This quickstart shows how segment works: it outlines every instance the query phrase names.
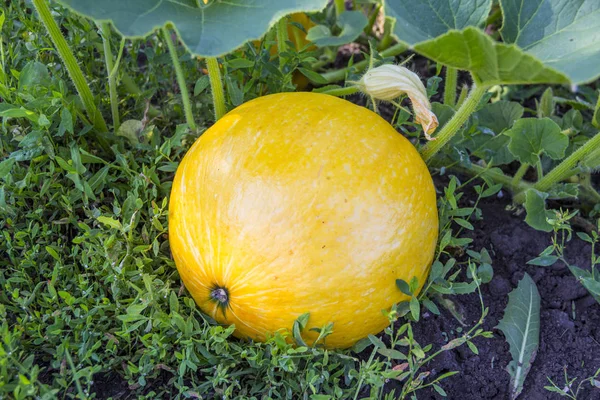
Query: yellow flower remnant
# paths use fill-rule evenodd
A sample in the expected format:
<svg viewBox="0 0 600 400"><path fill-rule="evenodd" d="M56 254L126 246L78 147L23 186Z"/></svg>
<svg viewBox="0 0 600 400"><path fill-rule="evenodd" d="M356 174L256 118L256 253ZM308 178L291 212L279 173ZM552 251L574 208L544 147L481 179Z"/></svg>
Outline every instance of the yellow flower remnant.
<svg viewBox="0 0 600 400"><path fill-rule="evenodd" d="M435 114L431 110L431 105L427 96L426 90L418 75L406 68L398 65L388 64L369 69L363 76L358 83L359 89L373 99L385 101L392 101L403 95L407 95L412 103L415 116L415 122L421 125L425 135L428 140L435 140L430 135L438 126L438 120Z"/></svg>

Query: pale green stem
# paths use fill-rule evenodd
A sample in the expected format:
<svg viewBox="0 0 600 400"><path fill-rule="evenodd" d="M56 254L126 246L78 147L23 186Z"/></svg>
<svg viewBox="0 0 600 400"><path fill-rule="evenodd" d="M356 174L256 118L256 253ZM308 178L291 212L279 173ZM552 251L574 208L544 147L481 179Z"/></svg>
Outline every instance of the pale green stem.
<svg viewBox="0 0 600 400"><path fill-rule="evenodd" d="M194 119L190 100L183 72L175 46L172 40L170 31L165 27L162 28L163 35L167 44L173 65L175 69L177 82L180 90L186 121L191 130L196 130L196 125Z"/></svg>
<svg viewBox="0 0 600 400"><path fill-rule="evenodd" d="M458 72L456 68L446 66L446 74L444 94L444 104L449 106L454 107L456 103L456 94L457 78Z"/></svg>
<svg viewBox="0 0 600 400"><path fill-rule="evenodd" d="M217 59L209 56L206 60L209 77L210 82L214 108L215 114L215 120L219 120L226 112L225 99L223 87L219 65Z"/></svg>
<svg viewBox="0 0 600 400"><path fill-rule="evenodd" d="M344 80L347 74L352 70L358 72L362 71L369 66L369 59L358 62L350 67L346 67L338 70L324 73L322 76L328 83L338 82ZM408 49L408 47L401 43L395 45L379 53L383 57L392 57L402 53Z"/></svg>
<svg viewBox="0 0 600 400"><path fill-rule="evenodd" d="M45 0L32 0L41 20L48 32L50 37L68 72L70 77L74 84L86 111L96 130L100 132L108 132L106 123L97 108L94 102L94 98L81 69L71 50L51 14L51 12Z"/></svg>
<svg viewBox="0 0 600 400"><path fill-rule="evenodd" d="M357 387L353 400L357 400L360 393L360 390L362 386L362 384L364 380L364 375L359 378ZM370 356L367 362L367 366L370 366L374 359L375 355L377 351L377 347L374 346L374 347Z"/></svg>
<svg viewBox="0 0 600 400"><path fill-rule="evenodd" d="M512 180L512 185L516 186L521 182L523 177L527 171L530 165L526 163L522 163L519 168L515 174Z"/></svg>
<svg viewBox="0 0 600 400"><path fill-rule="evenodd" d="M334 2L336 14L338 16L345 11L345 0L334 0Z"/></svg>
<svg viewBox="0 0 600 400"><path fill-rule="evenodd" d="M357 93L360 91L358 87L354 86L350 86L348 87L331 89L326 91L319 92L319 93L326 94L338 97L347 96L352 94Z"/></svg>
<svg viewBox="0 0 600 400"><path fill-rule="evenodd" d="M553 169L534 185L534 188L545 193L553 185L573 175L573 171L579 161L600 145L600 132L595 134L595 136L590 139L581 147L574 152Z"/></svg>
<svg viewBox="0 0 600 400"><path fill-rule="evenodd" d="M540 181L542 178L543 180L543 170L542 166L541 159L538 158L538 160L536 163L537 180Z"/></svg>
<svg viewBox="0 0 600 400"><path fill-rule="evenodd" d="M501 183L508 190L513 193L518 193L532 187L532 184L522 181L516 184L513 181L514 178L503 173L495 169L487 168L482 167L476 164L471 164L468 168L459 166L450 167L450 168L459 172L471 175L476 175L481 177L485 177L497 183Z"/></svg>
<svg viewBox="0 0 600 400"><path fill-rule="evenodd" d="M288 20L287 22L287 17L282 17L279 21L276 28L277 34L277 42L279 55L279 59L280 69L282 69L285 64L285 61L281 54L287 51L287 45L288 35L287 26Z"/></svg>
<svg viewBox="0 0 600 400"><path fill-rule="evenodd" d="M113 57L110 45L110 34L111 36L110 25L107 23L102 23L97 25L100 28L102 35L104 53L106 69L108 77L109 92L113 122L113 127L114 131L117 131L120 125L120 121L118 107L118 100L116 84L116 75L113 71L114 66Z"/></svg>
<svg viewBox="0 0 600 400"><path fill-rule="evenodd" d="M456 103L456 107L461 107L468 95L468 87L465 85L463 85L459 94L458 99Z"/></svg>
<svg viewBox="0 0 600 400"><path fill-rule="evenodd" d="M444 126L437 136L435 136L435 140L429 141L421 150L421 155L426 162L430 160L439 150L446 145L459 130L475 110L482 98L488 90L488 86L479 86L474 84L468 97L462 105L448 122Z"/></svg>

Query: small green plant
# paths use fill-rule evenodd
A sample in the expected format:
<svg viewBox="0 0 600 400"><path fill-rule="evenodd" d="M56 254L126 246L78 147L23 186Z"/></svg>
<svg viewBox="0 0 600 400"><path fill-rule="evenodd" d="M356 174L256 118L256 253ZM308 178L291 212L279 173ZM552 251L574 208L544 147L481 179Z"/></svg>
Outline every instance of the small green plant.
<svg viewBox="0 0 600 400"><path fill-rule="evenodd" d="M579 378L569 378L567 373L567 369L565 366L564 371L564 386L560 387L553 381L549 378L547 378L550 383L550 386L544 386L545 389L551 392L559 394L562 397L566 397L573 400L577 400L581 389L587 384L591 385L593 391L595 389L600 389L600 381L597 379L600 375L600 369L597 370L594 375L582 380L580 380L576 387L574 387L575 381Z"/></svg>
<svg viewBox="0 0 600 400"><path fill-rule="evenodd" d="M596 246L600 240L600 236L596 230L592 230L590 234L583 232L576 232L577 236L582 240L590 244L591 248L590 263L590 270L585 270L570 263L566 258L564 252L565 246L572 238L573 230L569 222L577 213L577 211L571 212L559 210L553 213L552 217L547 218L547 223L551 225L553 229L552 244L545 249L539 256L528 262L528 264L546 267L551 266L560 261L564 264L597 301L600 303L600 272L597 267L600 263L600 258L596 254Z"/></svg>

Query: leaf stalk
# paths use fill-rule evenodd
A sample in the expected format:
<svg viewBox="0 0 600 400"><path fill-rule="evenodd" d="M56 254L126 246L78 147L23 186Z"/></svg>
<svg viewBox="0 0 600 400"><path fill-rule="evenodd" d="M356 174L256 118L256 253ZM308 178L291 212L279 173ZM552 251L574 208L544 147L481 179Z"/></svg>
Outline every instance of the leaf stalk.
<svg viewBox="0 0 600 400"><path fill-rule="evenodd" d="M51 39L64 64L73 83L82 101L84 108L96 131L104 133L108 131L107 124L96 106L93 95L78 63L73 53L52 16L48 5L45 0L31 0L40 17L40 19L48 32Z"/></svg>
<svg viewBox="0 0 600 400"><path fill-rule="evenodd" d="M214 109L215 115L215 120L219 120L226 112L225 99L221 75L218 62L216 58L212 57L207 57L206 61L213 100Z"/></svg>
<svg viewBox="0 0 600 400"><path fill-rule="evenodd" d="M162 30L165 41L167 45L176 74L176 77L180 90L186 121L191 130L196 130L196 125L194 119L189 95L185 79L175 46L171 37L171 33L167 27L163 27Z"/></svg>
<svg viewBox="0 0 600 400"><path fill-rule="evenodd" d="M421 150L421 155L426 162L427 162L450 141L463 125L474 111L488 89L488 86L484 85L478 85L474 83L470 93L465 101L448 122L444 126L437 136L435 136L435 140L429 141Z"/></svg>
<svg viewBox="0 0 600 400"><path fill-rule="evenodd" d="M577 163L594 150L600 146L600 132L598 132L582 146L565 159L535 184L534 188L540 191L545 192L549 190L551 186L573 175L574 168L577 166Z"/></svg>

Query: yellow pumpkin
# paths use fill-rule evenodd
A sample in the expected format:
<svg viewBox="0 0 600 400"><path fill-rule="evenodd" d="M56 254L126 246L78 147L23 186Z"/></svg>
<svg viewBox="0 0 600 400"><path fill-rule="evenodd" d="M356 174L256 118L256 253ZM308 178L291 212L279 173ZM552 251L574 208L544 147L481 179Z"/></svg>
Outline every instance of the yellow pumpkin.
<svg viewBox="0 0 600 400"><path fill-rule="evenodd" d="M435 190L426 166L413 146L381 117L367 109L330 95L311 93L282 93L262 97L248 102L229 112L202 135L187 152L176 173L170 198L169 231L170 245L181 279L202 310L222 324L235 324L237 336L262 341L273 331L292 328L295 320L304 313L311 313L303 337L309 343L313 343L318 334L307 329L333 323L333 333L326 338L326 347L348 347L369 334L377 334L389 324L381 311L407 299L395 285L396 278L409 281L416 276L421 287L426 279L436 246L438 223Z"/></svg>

